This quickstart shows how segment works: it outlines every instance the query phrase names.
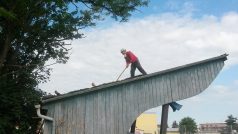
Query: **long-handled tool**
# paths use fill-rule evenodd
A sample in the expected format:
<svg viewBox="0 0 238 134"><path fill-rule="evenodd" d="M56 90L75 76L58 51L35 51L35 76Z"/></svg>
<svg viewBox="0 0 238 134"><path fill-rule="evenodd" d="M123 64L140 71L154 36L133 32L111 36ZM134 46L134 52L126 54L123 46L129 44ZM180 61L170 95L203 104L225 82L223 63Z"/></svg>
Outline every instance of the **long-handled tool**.
<svg viewBox="0 0 238 134"><path fill-rule="evenodd" d="M127 66L118 77L116 81L118 81L121 76L127 68Z"/></svg>

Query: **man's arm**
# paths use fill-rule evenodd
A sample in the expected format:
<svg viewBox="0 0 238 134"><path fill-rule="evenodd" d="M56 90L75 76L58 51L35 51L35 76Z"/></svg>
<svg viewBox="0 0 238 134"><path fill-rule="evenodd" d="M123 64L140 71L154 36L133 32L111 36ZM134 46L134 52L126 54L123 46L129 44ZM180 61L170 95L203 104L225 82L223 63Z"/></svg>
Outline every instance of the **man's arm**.
<svg viewBox="0 0 238 134"><path fill-rule="evenodd" d="M126 55L128 54L124 54L124 57L126 61L126 68L128 68L130 63L131 63L130 58Z"/></svg>

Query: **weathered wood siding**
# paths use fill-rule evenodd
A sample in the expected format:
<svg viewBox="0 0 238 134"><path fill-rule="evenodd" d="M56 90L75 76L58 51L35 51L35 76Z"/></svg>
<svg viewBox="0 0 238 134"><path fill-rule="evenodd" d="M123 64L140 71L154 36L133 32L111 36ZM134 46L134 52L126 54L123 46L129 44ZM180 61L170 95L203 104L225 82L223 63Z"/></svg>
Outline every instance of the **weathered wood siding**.
<svg viewBox="0 0 238 134"><path fill-rule="evenodd" d="M80 94L55 101L49 102L45 102L44 107L49 110L47 116L53 117L55 121L55 130L56 134L127 134L128 130L135 119L143 112L151 108L163 105L171 102L185 99L197 95L206 89L218 74L224 65L224 60L217 60L205 63L169 72L130 82L108 87L102 90L97 90ZM52 132L53 126L51 122L46 122L44 129L44 134L51 134Z"/></svg>

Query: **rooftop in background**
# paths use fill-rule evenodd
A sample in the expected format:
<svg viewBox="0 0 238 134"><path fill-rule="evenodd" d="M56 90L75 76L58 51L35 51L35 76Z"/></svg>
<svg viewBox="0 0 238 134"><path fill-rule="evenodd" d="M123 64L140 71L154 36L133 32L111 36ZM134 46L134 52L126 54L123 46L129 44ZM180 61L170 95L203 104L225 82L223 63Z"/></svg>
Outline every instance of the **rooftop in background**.
<svg viewBox="0 0 238 134"><path fill-rule="evenodd" d="M202 133L206 134L207 133L217 133L221 131L227 127L226 123L206 123L202 124L199 124L199 132Z"/></svg>

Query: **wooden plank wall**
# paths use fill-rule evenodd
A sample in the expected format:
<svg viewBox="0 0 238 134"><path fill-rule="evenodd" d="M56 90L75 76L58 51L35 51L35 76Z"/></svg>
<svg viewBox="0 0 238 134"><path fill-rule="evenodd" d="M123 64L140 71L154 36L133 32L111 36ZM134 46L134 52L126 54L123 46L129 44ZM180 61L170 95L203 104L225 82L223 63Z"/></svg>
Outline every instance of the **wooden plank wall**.
<svg viewBox="0 0 238 134"><path fill-rule="evenodd" d="M53 117L55 121L55 130L56 134L127 134L128 130L135 119L142 113L148 109L172 102L188 98L196 95L200 93L208 87L218 74L224 65L224 61L214 61L209 63L208 63L183 69L167 73L141 80L136 81L118 86L111 87L107 89L91 92L73 97L52 102L45 104L44 108L48 109L48 116ZM52 123L46 122L44 129L44 134L52 134Z"/></svg>

